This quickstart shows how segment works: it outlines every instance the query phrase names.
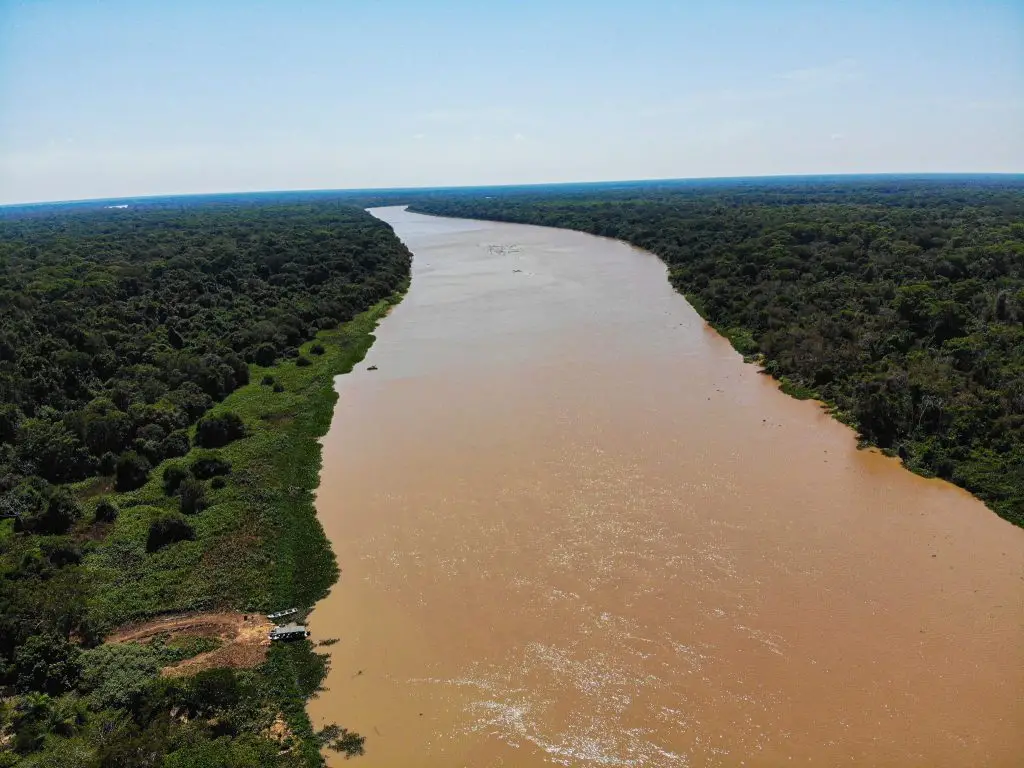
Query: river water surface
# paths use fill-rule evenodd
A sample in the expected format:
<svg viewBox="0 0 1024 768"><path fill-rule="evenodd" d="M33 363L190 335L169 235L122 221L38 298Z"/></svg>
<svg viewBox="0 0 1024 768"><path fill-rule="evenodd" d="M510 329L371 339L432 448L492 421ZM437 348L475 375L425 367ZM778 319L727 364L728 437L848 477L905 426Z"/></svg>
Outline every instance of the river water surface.
<svg viewBox="0 0 1024 768"><path fill-rule="evenodd" d="M362 768L530 766L1014 766L1024 754L1024 534L955 487L915 476L878 454L856 450L854 434L809 402L793 401L738 356L669 285L659 259L618 242L562 230L428 217L389 207L372 211L390 224L415 255L410 293L378 328L378 338L362 365L336 382L340 395L325 448L318 512L342 566L341 580L309 619L315 641L334 638L326 692L309 704L315 724L335 721L368 737Z"/></svg>

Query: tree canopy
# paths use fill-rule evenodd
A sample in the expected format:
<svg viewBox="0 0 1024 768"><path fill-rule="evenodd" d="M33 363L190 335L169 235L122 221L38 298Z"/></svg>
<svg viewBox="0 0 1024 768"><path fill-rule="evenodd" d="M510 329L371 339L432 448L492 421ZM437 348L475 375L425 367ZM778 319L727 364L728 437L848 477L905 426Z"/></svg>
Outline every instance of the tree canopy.
<svg viewBox="0 0 1024 768"><path fill-rule="evenodd" d="M105 470L104 455L132 452L151 464L184 451L180 431L248 379L248 363L270 366L277 358L298 356L297 347L322 328L334 327L389 295L408 272L409 257L387 226L357 208L321 200L263 204L195 201L151 203L122 209L91 207L0 209L0 443L0 483L9 487L21 477L37 475L53 483L76 481Z"/></svg>

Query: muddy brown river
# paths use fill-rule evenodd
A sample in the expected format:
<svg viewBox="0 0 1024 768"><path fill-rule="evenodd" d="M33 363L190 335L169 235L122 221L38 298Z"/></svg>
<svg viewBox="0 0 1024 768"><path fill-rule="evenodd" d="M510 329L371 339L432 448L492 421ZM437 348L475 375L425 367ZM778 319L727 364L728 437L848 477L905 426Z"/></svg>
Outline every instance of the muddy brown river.
<svg viewBox="0 0 1024 768"><path fill-rule="evenodd" d="M562 230L428 217L390 208L372 211L390 224L415 255L411 291L381 326L365 362L337 381L340 397L325 445L318 511L344 572L309 620L315 641L333 638L328 689L309 705L315 724L334 721L368 737L360 768L531 766L1018 766L1024 764L1024 533L947 483L919 478L879 454L857 450L854 434L811 403L792 400L738 355L671 287L657 257L614 241Z"/></svg>

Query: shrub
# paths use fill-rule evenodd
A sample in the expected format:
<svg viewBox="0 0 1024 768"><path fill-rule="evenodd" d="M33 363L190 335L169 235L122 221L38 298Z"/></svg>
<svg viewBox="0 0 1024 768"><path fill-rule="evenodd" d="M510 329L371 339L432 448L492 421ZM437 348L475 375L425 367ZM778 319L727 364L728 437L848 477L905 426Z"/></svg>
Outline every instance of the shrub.
<svg viewBox="0 0 1024 768"><path fill-rule="evenodd" d="M221 476L213 478L211 482L211 488L217 490L224 488L228 484L225 478Z"/></svg>
<svg viewBox="0 0 1024 768"><path fill-rule="evenodd" d="M205 487L200 481L190 477L183 481L179 487L180 503L179 509L182 514L186 515L197 514L207 507L207 500L205 494Z"/></svg>
<svg viewBox="0 0 1024 768"><path fill-rule="evenodd" d="M97 505L94 514L94 518L96 522L114 522L119 514L118 507L107 498L102 498Z"/></svg>
<svg viewBox="0 0 1024 768"><path fill-rule="evenodd" d="M190 447L190 443L187 431L183 430L176 430L168 435L161 443L161 451L164 458L172 458L186 455L189 451Z"/></svg>
<svg viewBox="0 0 1024 768"><path fill-rule="evenodd" d="M65 538L45 540L40 548L53 568L62 568L68 565L78 565L82 559L82 551L73 543Z"/></svg>
<svg viewBox="0 0 1024 768"><path fill-rule="evenodd" d="M118 456L112 452L108 451L102 455L99 464L99 470L102 475L109 476L115 474Z"/></svg>
<svg viewBox="0 0 1024 768"><path fill-rule="evenodd" d="M103 707L127 707L144 691L146 685L158 677L159 667L157 654L151 647L135 643L119 643L96 647L83 653L81 657L81 688L90 693L93 701Z"/></svg>
<svg viewBox="0 0 1024 768"><path fill-rule="evenodd" d="M191 473L197 478L203 480L222 475L230 474L232 468L231 463L218 457L201 457L192 462L191 467Z"/></svg>
<svg viewBox="0 0 1024 768"><path fill-rule="evenodd" d="M312 344L309 350L311 354L320 355L325 354L325 348L321 343L317 342Z"/></svg>
<svg viewBox="0 0 1024 768"><path fill-rule="evenodd" d="M23 529L43 534L64 534L82 515L82 509L73 495L66 488L60 488L55 491L46 502L44 507L35 509L23 522Z"/></svg>
<svg viewBox="0 0 1024 768"><path fill-rule="evenodd" d="M167 435L167 431L159 424L155 423L148 423L138 429L136 433L136 438L146 441L158 443L164 439Z"/></svg>
<svg viewBox="0 0 1024 768"><path fill-rule="evenodd" d="M287 765L282 759L282 754L288 754L291 749L281 752L288 744L289 737L279 746L276 741L259 737L250 733L242 733L228 738L220 738L204 741L198 739L184 744L173 752L168 753L160 764L164 768L217 768L226 767Z"/></svg>
<svg viewBox="0 0 1024 768"><path fill-rule="evenodd" d="M223 446L246 435L245 424L239 416L232 412L225 412L220 414L205 416L197 423L196 438L196 444L200 446L214 448Z"/></svg>
<svg viewBox="0 0 1024 768"><path fill-rule="evenodd" d="M213 405L213 399L206 393L193 381L187 381L178 389L168 394L167 399L183 411L189 422L197 419Z"/></svg>
<svg viewBox="0 0 1024 768"><path fill-rule="evenodd" d="M314 735L318 743L340 753L344 753L347 759L351 757L365 755L365 737L331 723Z"/></svg>
<svg viewBox="0 0 1024 768"><path fill-rule="evenodd" d="M118 491L127 491L137 489L146 483L151 467L150 462L132 450L120 455L115 470L115 486Z"/></svg>
<svg viewBox="0 0 1024 768"><path fill-rule="evenodd" d="M296 360L296 365L299 367L307 367L311 365L311 361L304 356L299 356Z"/></svg>
<svg viewBox="0 0 1024 768"><path fill-rule="evenodd" d="M265 386L271 386L275 383L275 379L272 375L264 375L260 383Z"/></svg>
<svg viewBox="0 0 1024 768"><path fill-rule="evenodd" d="M262 343L253 351L252 356L253 361L260 366L267 367L273 365L277 355L277 351L273 345L269 343Z"/></svg>
<svg viewBox="0 0 1024 768"><path fill-rule="evenodd" d="M280 393L285 391L284 385L278 382L274 384L273 389L274 393Z"/></svg>
<svg viewBox="0 0 1024 768"><path fill-rule="evenodd" d="M164 468L163 475L163 487L165 494L169 496L175 494L178 490L179 486L189 477L188 471L180 464L169 464Z"/></svg>
<svg viewBox="0 0 1024 768"><path fill-rule="evenodd" d="M163 458L161 450L161 443L147 440L135 439L132 443L131 449L151 463L151 465L160 463L161 459Z"/></svg>
<svg viewBox="0 0 1024 768"><path fill-rule="evenodd" d="M80 652L78 648L61 637L54 635L32 635L14 652L14 672L16 687L21 692L40 691L52 695L60 694L74 687L80 674Z"/></svg>
<svg viewBox="0 0 1024 768"><path fill-rule="evenodd" d="M167 545L184 540L195 540L195 530L183 514L171 512L162 514L154 519L151 523L149 529L146 548L148 552L154 552Z"/></svg>
<svg viewBox="0 0 1024 768"><path fill-rule="evenodd" d="M13 404L8 403L0 404L0 443L14 443L18 432L18 427L24 416L20 409Z"/></svg>
<svg viewBox="0 0 1024 768"><path fill-rule="evenodd" d="M208 714L236 705L241 698L242 690L239 684L238 677L234 670L226 668L219 668L202 671L193 676L188 685L186 694L190 708L195 712L201 714Z"/></svg>

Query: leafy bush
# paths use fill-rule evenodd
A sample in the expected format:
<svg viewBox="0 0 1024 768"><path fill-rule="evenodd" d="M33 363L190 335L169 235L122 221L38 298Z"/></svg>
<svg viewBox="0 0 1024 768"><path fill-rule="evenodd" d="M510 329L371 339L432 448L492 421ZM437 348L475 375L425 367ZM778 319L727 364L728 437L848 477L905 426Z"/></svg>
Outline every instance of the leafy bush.
<svg viewBox="0 0 1024 768"><path fill-rule="evenodd" d="M163 473L163 489L165 494L169 496L177 493L179 488L184 481L189 478L189 473L187 469L179 463L172 463L165 466Z"/></svg>
<svg viewBox="0 0 1024 768"><path fill-rule="evenodd" d="M51 695L60 694L74 687L77 682L80 671L80 650L59 635L32 635L15 651L13 668L16 687L21 692L41 691Z"/></svg>
<svg viewBox="0 0 1024 768"><path fill-rule="evenodd" d="M21 482L9 491L0 495L0 513L14 517L16 530L22 530L30 518L42 512L46 504L46 500L37 488L29 482Z"/></svg>
<svg viewBox="0 0 1024 768"><path fill-rule="evenodd" d="M154 552L165 546L179 541L194 540L196 531L182 513L162 513L150 523L146 546L147 552Z"/></svg>
<svg viewBox="0 0 1024 768"><path fill-rule="evenodd" d="M226 480L223 476L219 476L212 479L211 484L211 488L215 490L223 489L227 484Z"/></svg>
<svg viewBox="0 0 1024 768"><path fill-rule="evenodd" d="M307 367L311 365L311 361L304 356L299 356L296 360L296 365L299 367Z"/></svg>
<svg viewBox="0 0 1024 768"><path fill-rule="evenodd" d="M12 403L4 403L0 405L0 444L5 443L13 443L17 437L18 433L18 428L23 418L23 414L19 408Z"/></svg>
<svg viewBox="0 0 1024 768"><path fill-rule="evenodd" d="M223 641L216 637L182 635L168 642L168 641L161 637L154 640L147 645L156 655L161 666L173 664L200 654L212 651L223 646Z"/></svg>
<svg viewBox="0 0 1024 768"><path fill-rule="evenodd" d="M345 754L346 759L365 754L365 737L333 724L326 726L316 734L317 740L322 746L326 746L334 751Z"/></svg>
<svg viewBox="0 0 1024 768"><path fill-rule="evenodd" d="M81 518L83 511L74 496L65 488L57 488L46 501L44 506L37 506L33 509L29 510L27 515L21 518L19 528L36 533L53 535L66 533L76 521ZM39 498L36 496L28 496L27 498Z"/></svg>
<svg viewBox="0 0 1024 768"><path fill-rule="evenodd" d="M315 342L317 343L312 344L309 350L311 354L318 355L323 355L325 352L325 347L319 342Z"/></svg>
<svg viewBox="0 0 1024 768"><path fill-rule="evenodd" d="M272 386L275 382L274 376L268 374L263 376L261 380L261 384L265 386Z"/></svg>
<svg viewBox="0 0 1024 768"><path fill-rule="evenodd" d="M238 415L232 412L226 412L204 417L197 423L196 438L196 444L203 447L214 448L223 446L246 435L246 429L243 421Z"/></svg>
<svg viewBox="0 0 1024 768"><path fill-rule="evenodd" d="M160 448L163 458L171 458L183 456L189 452L190 444L187 431L183 430L177 430L166 436L160 444Z"/></svg>
<svg viewBox="0 0 1024 768"><path fill-rule="evenodd" d="M76 565L81 562L82 552L76 544L64 538L57 538L46 541L42 544L42 551L45 555L47 560L52 567L58 569L71 565Z"/></svg>
<svg viewBox="0 0 1024 768"><path fill-rule="evenodd" d="M191 467L191 472L196 478L205 480L217 476L230 474L231 470L231 463L218 457L208 457L201 457L192 462Z"/></svg>
<svg viewBox="0 0 1024 768"><path fill-rule="evenodd" d="M179 487L178 492L180 496L180 503L179 508L181 513L185 515L197 514L207 507L207 502L204 485L199 480L190 477L183 481Z"/></svg>
<svg viewBox="0 0 1024 768"><path fill-rule="evenodd" d="M246 734L238 737L223 736L214 740L188 744L167 755L161 764L163 768L248 768L252 766L268 766L285 765L280 756L280 748L276 742Z"/></svg>
<svg viewBox="0 0 1024 768"><path fill-rule="evenodd" d="M82 479L95 471L96 463L77 435L58 419L55 409L44 407L40 409L45 418L28 418L21 421L18 426L16 449L20 465L26 469L28 474L35 474L53 483L71 482Z"/></svg>
<svg viewBox="0 0 1024 768"><path fill-rule="evenodd" d="M128 451L120 456L117 462L115 470L115 486L118 491L127 491L137 489L146 483L151 469L151 464L147 459L133 451Z"/></svg>
<svg viewBox="0 0 1024 768"><path fill-rule="evenodd" d="M96 522L103 522L107 523L115 521L119 513L117 506L113 502L106 498L102 498L96 506L94 514L94 518Z"/></svg>
<svg viewBox="0 0 1024 768"><path fill-rule="evenodd" d="M252 353L252 360L258 365L265 367L272 366L277 356L277 351L274 345L268 342L259 345Z"/></svg>
<svg viewBox="0 0 1024 768"><path fill-rule="evenodd" d="M280 393L285 391L284 385L279 382L273 385L273 392Z"/></svg>
<svg viewBox="0 0 1024 768"><path fill-rule="evenodd" d="M128 707L138 698L148 684L157 677L159 670L158 654L150 647L136 643L119 643L105 645L86 651L81 656L81 676L79 687L85 692L90 694L95 704L102 708L113 707Z"/></svg>
<svg viewBox="0 0 1024 768"><path fill-rule="evenodd" d="M189 682L187 692L188 707L194 712L198 714L210 713L220 709L231 707L237 704L242 694L237 675L234 670L225 668L200 671Z"/></svg>
<svg viewBox="0 0 1024 768"><path fill-rule="evenodd" d="M115 474L118 457L115 453L109 451L104 453L100 460L98 469L99 469L100 474L106 476Z"/></svg>

